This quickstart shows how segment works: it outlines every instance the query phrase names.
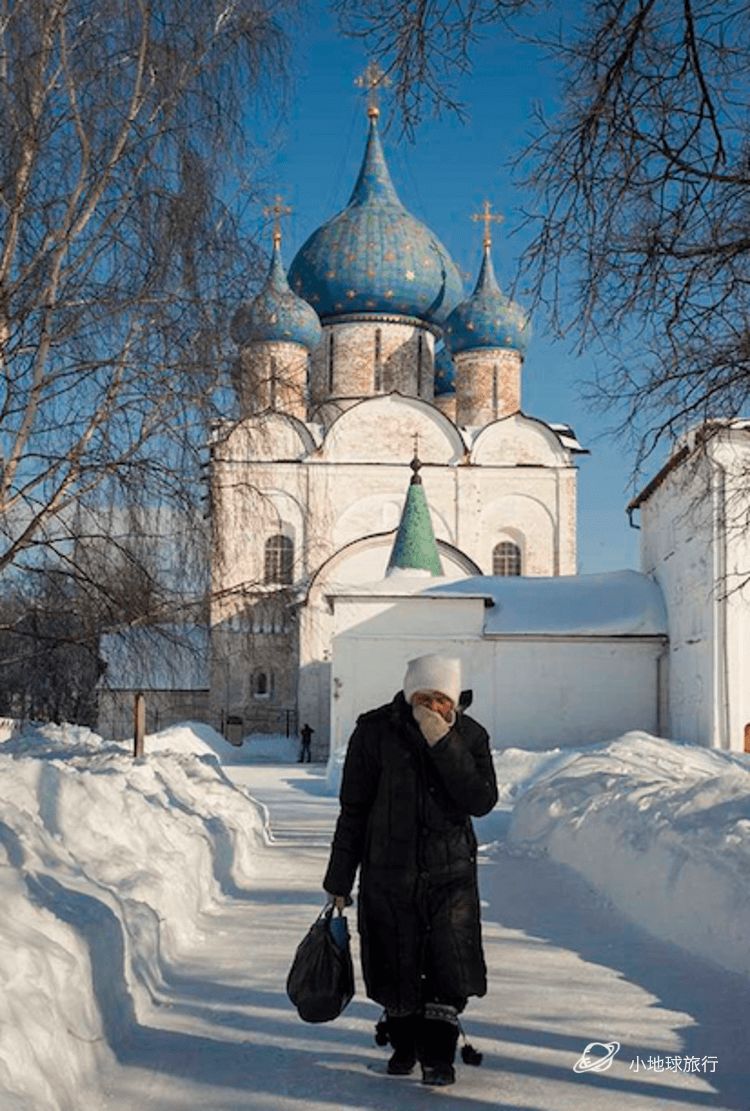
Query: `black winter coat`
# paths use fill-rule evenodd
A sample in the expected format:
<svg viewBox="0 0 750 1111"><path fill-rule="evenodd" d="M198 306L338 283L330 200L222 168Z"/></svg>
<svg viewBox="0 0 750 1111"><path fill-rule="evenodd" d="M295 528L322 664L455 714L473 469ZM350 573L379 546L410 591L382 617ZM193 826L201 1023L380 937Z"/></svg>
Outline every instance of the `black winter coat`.
<svg viewBox="0 0 750 1111"><path fill-rule="evenodd" d="M368 996L393 1012L415 1011L424 1001L424 984L428 982L430 997L463 1009L467 996L486 993L486 968L482 951L476 858L477 844L470 815L481 816L492 810L497 800L497 787L487 732L474 720L460 712L448 735L431 747L427 744L401 691L392 702L359 717L347 751L340 793L341 807L323 887L331 894L349 894L360 865L358 916L363 972Z"/></svg>

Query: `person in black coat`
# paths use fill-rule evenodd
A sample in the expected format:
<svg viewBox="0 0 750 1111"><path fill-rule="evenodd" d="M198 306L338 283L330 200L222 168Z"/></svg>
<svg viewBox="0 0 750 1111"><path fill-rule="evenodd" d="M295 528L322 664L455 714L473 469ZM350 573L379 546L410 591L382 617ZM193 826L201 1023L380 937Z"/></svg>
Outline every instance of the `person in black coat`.
<svg viewBox="0 0 750 1111"><path fill-rule="evenodd" d="M340 792L341 806L323 886L339 907L347 903L359 867L358 919L363 974L368 996L385 1007L388 1035L394 1051L387 1068L393 1074L410 1073L419 1058L423 1084L443 1085L453 1083L458 1020L469 996L486 994L486 969L482 947L476 858L477 842L470 816L486 815L497 803L497 786L488 735L482 726L460 711L460 660L430 654L408 664L403 690L389 703L360 716L347 750Z"/></svg>
<svg viewBox="0 0 750 1111"><path fill-rule="evenodd" d="M315 730L305 721L300 731L301 746L298 758L298 762L311 762L311 740Z"/></svg>

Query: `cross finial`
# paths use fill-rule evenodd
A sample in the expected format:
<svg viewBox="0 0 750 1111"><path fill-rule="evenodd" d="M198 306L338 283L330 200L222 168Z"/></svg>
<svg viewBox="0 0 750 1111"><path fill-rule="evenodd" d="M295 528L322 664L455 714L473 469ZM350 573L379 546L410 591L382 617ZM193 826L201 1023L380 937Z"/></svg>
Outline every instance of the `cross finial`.
<svg viewBox="0 0 750 1111"><path fill-rule="evenodd" d="M391 85L391 80L376 60L371 60L362 74L355 79L355 86L367 90L368 110L368 117L376 119L380 114L378 99L381 91Z"/></svg>
<svg viewBox="0 0 750 1111"><path fill-rule="evenodd" d="M476 222L484 222L484 234L483 245L486 249L492 245L491 226L493 222L500 223L505 218L500 214L491 213L492 205L489 200L485 200L483 204L482 212L478 213L472 214L471 219Z"/></svg>
<svg viewBox="0 0 750 1111"><path fill-rule="evenodd" d="M273 227L273 242L275 247L280 246L281 240L281 218L290 215L293 211L292 207L282 203L282 197L278 194L273 205L265 207L263 210L265 216L273 216L274 220Z"/></svg>

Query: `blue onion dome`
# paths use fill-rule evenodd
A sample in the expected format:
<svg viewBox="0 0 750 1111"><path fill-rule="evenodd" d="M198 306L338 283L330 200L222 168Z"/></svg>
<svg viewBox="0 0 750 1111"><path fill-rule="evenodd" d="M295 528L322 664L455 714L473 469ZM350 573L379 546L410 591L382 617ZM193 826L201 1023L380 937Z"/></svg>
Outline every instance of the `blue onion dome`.
<svg viewBox="0 0 750 1111"><path fill-rule="evenodd" d="M231 323L232 338L242 347L255 343L272 341L296 343L310 350L318 345L322 332L319 319L313 308L290 288L281 258L279 234L275 234L270 266L265 282L256 297L239 308Z"/></svg>
<svg viewBox="0 0 750 1111"><path fill-rule="evenodd" d="M434 365L434 389L435 397L455 392L455 369L450 352L444 345L436 351Z"/></svg>
<svg viewBox="0 0 750 1111"><path fill-rule="evenodd" d="M406 211L398 197L386 163L378 131L376 111L370 113L370 129L364 159L350 199L345 209L313 233L296 254L288 275L293 289L312 304L322 319L344 315L383 314L413 317L440 325L463 296L461 278L446 249L429 228Z"/></svg>
<svg viewBox="0 0 750 1111"><path fill-rule="evenodd" d="M512 348L524 354L530 338L531 332L529 320L523 309L500 291L494 272L490 251L490 244L485 242L483 260L475 288L471 296L456 307L449 316L444 327L444 340L453 355L463 351L486 348Z"/></svg>

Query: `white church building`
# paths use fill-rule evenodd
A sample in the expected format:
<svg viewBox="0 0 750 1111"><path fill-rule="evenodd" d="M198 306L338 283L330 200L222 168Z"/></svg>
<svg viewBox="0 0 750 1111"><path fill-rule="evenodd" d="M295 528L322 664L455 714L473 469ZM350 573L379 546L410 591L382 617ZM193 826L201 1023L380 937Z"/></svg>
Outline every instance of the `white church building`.
<svg viewBox="0 0 750 1111"><path fill-rule="evenodd" d="M741 497L736 472L750 449L748 428L737 422L690 440L630 506L641 515L643 570L579 577L576 556L576 478L581 447L569 425L543 422L522 410L522 369L529 331L525 313L499 289L492 266L489 205L485 209L484 249L474 290L467 297L454 263L436 235L402 206L389 173L378 132L378 109L371 104L364 160L347 207L311 234L285 272L277 219L269 275L257 296L238 311L232 331L240 349L234 380L240 416L216 426L211 446L210 481L213 540L208 717L229 736L310 723L317 756L342 753L358 713L394 696L409 658L435 650L461 655L475 713L499 746L542 747L600 741L633 728L740 751L747 743L750 702L745 674L750 642L749 597L737 578L750 564L747 530L727 528L729 499ZM728 573L738 588L728 597L721 584Z"/></svg>

